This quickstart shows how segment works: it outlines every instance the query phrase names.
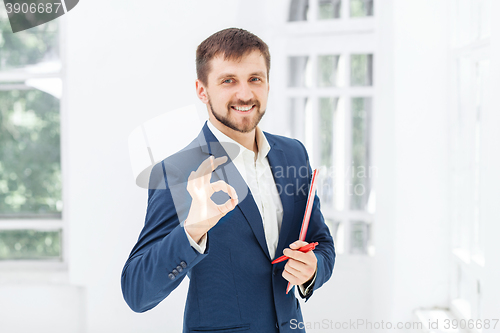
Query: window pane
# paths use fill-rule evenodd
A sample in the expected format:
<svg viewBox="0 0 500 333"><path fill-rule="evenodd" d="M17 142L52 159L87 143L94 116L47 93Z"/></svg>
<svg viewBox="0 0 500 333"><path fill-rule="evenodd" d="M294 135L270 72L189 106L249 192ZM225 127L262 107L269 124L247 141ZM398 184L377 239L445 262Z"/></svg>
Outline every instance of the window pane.
<svg viewBox="0 0 500 333"><path fill-rule="evenodd" d="M48 259L52 258L57 259L61 259L61 230L55 231L16 230L5 230L0 232L0 260L19 259Z"/></svg>
<svg viewBox="0 0 500 333"><path fill-rule="evenodd" d="M321 56L318 56L318 87L339 87L344 86L345 70L345 64L344 57L339 55L325 55Z"/></svg>
<svg viewBox="0 0 500 333"><path fill-rule="evenodd" d="M350 0L350 16L353 17L362 17L373 16L373 0Z"/></svg>
<svg viewBox="0 0 500 333"><path fill-rule="evenodd" d="M306 21L307 19L308 14L309 2L308 0L291 0L290 7L289 17L289 21Z"/></svg>
<svg viewBox="0 0 500 333"><path fill-rule="evenodd" d="M288 109L290 113L289 121L290 131L290 136L304 143L305 141L305 112L306 106L308 99L304 97L304 98L297 97L299 98L290 98L288 101L289 104Z"/></svg>
<svg viewBox="0 0 500 333"><path fill-rule="evenodd" d="M351 103L352 125L352 169L350 173L352 182L350 192L351 203L350 205L352 210L367 210L371 192L371 184L370 179L374 170L370 166L370 148L369 143L371 119L371 107L372 103L371 98L364 98L352 98Z"/></svg>
<svg viewBox="0 0 500 333"><path fill-rule="evenodd" d="M13 33L6 13L2 10L0 13L0 70L4 70L24 67L28 65L35 65L41 63L52 63L59 64L59 49L58 20L54 20L21 32Z"/></svg>
<svg viewBox="0 0 500 333"><path fill-rule="evenodd" d="M371 86L373 83L373 54L352 54L351 57L351 86Z"/></svg>
<svg viewBox="0 0 500 333"><path fill-rule="evenodd" d="M370 233L370 224L360 221L352 221L351 223L350 252L352 254L368 254L370 243L371 236Z"/></svg>
<svg viewBox="0 0 500 333"><path fill-rule="evenodd" d="M288 58L288 74L289 72L288 85L290 87L311 87L310 80L311 75L310 70L311 65L308 56L292 56Z"/></svg>
<svg viewBox="0 0 500 333"><path fill-rule="evenodd" d="M16 216L31 215L60 215L62 209L61 190L59 99L39 90L31 89L2 90L0 85L0 216L11 215Z"/></svg>
<svg viewBox="0 0 500 333"><path fill-rule="evenodd" d="M319 173L320 181L320 191L322 203L327 206L331 206L333 204L334 190L334 177L332 165L333 165L333 138L334 114L337 108L338 98L319 98L319 130L320 166L323 171Z"/></svg>
<svg viewBox="0 0 500 333"><path fill-rule="evenodd" d="M337 107L338 98L320 98L319 103L320 111L320 146L321 154L320 156L321 166L330 167L332 166L333 158L333 121L334 113Z"/></svg>
<svg viewBox="0 0 500 333"><path fill-rule="evenodd" d="M341 0L319 0L319 5L318 3L319 9L319 13L318 17L320 20L325 19L331 19L340 18L341 8Z"/></svg>

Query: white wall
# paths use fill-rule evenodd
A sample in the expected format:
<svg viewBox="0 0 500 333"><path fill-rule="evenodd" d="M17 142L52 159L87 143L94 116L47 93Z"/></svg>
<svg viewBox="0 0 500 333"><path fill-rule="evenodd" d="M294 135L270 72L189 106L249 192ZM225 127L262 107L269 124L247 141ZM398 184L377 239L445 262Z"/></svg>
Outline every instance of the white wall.
<svg viewBox="0 0 500 333"><path fill-rule="evenodd" d="M378 6L381 29L378 59L378 98L375 130L376 164L380 171L376 187L378 191L375 238L376 256L374 262L373 297L373 315L376 321L409 322L413 320L411 311L420 307L447 306L449 289L449 231L447 197L448 169L447 153L448 149L447 91L448 9L445 1L390 1Z"/></svg>

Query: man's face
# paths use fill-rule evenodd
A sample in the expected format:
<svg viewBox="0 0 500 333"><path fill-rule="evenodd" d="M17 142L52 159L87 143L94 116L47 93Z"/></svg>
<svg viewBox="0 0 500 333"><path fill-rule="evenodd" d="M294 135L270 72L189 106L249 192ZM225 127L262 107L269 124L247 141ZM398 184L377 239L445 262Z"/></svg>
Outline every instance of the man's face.
<svg viewBox="0 0 500 333"><path fill-rule="evenodd" d="M253 51L237 61L231 60L224 60L223 57L216 57L211 60L211 70L208 76L208 87L205 87L206 97L206 102L209 106L209 111L213 116L217 120L224 125L238 132L245 133L252 131L257 125L264 114L267 106L267 101L269 89L269 85L267 81L267 70L264 58L259 51Z"/></svg>

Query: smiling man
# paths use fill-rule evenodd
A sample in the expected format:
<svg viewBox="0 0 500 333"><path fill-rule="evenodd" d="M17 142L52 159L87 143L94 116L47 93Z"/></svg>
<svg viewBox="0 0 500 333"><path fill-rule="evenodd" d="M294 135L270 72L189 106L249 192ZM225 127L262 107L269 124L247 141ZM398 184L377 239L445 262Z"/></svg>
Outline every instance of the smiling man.
<svg viewBox="0 0 500 333"><path fill-rule="evenodd" d="M196 82L196 86L198 95L203 102L208 105L210 120L213 123L222 124L221 128L226 132L245 133L253 132L263 116L265 112L269 87L266 73L262 68L266 69L264 57L259 51L252 51L240 60L226 60L220 56L215 57L211 63L212 72L204 83L199 78ZM245 76L245 82L248 75L248 84L243 85L238 81ZM213 96L210 98L209 90ZM211 84L209 89L208 79Z"/></svg>
<svg viewBox="0 0 500 333"><path fill-rule="evenodd" d="M305 208L311 174L307 152L299 141L263 132L258 125L266 111L269 89L270 54L267 45L255 35L242 29L230 28L215 33L198 46L196 57L197 76L196 91L199 98L207 107L209 118L196 139L181 152L157 164L151 173L148 206L144 228L124 267L122 274L122 289L125 300L134 311L143 312L153 308L170 294L187 275L190 280L184 316L184 332L301 332L291 323L303 321L299 303L294 292L285 294L287 283L297 286L300 297L307 299L331 277L335 260L333 241L320 210L319 199L316 195L305 242L297 240ZM304 253L297 249L311 242L319 242L315 250ZM272 265L271 261L283 254L289 257L287 261Z"/></svg>

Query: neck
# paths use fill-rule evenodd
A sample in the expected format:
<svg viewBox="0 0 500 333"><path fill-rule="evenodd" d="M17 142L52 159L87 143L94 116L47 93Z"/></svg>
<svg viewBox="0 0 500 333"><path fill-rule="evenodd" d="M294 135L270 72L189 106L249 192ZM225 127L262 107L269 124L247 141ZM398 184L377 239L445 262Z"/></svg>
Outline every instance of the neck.
<svg viewBox="0 0 500 333"><path fill-rule="evenodd" d="M249 132L244 133L234 130L226 126L218 121L212 117L209 117L209 121L220 131L227 136L240 144L246 148L252 151L257 155L258 151L258 147L256 141L256 128Z"/></svg>

